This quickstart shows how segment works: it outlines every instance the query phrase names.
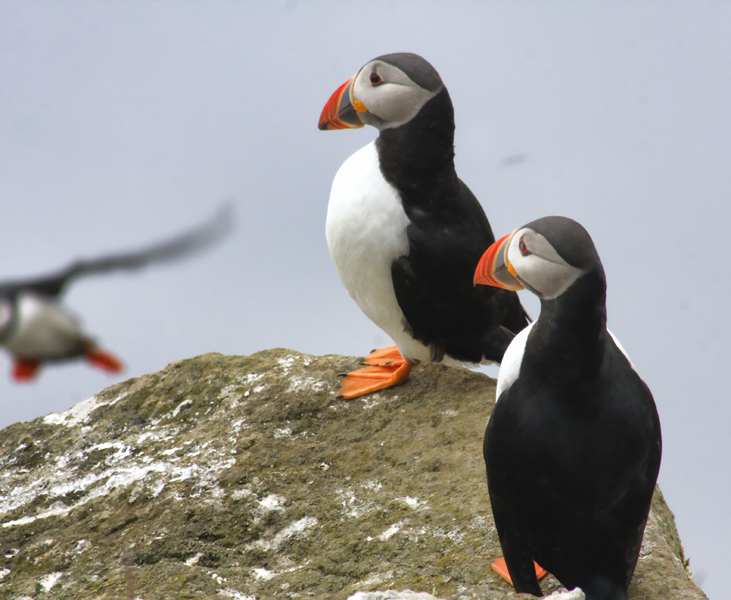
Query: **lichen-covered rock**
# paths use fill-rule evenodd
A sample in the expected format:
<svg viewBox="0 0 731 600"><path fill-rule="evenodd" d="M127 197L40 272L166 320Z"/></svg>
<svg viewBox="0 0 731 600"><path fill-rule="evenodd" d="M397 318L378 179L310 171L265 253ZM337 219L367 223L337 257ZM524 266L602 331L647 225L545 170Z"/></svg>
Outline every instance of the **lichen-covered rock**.
<svg viewBox="0 0 731 600"><path fill-rule="evenodd" d="M353 358L303 355L287 350L271 350L243 358L210 354L172 364L162 371L118 384L65 412L8 427L0 433L0 598L68 599L301 598L433 598L516 599L520 597L488 567L500 550L488 500L481 449L484 426L494 403L494 381L482 374L432 365L417 367L406 385L349 402L335 399L338 372L353 367ZM689 578L672 516L658 489L630 595L633 600L706 598ZM542 585L547 593L561 588L550 576Z"/></svg>

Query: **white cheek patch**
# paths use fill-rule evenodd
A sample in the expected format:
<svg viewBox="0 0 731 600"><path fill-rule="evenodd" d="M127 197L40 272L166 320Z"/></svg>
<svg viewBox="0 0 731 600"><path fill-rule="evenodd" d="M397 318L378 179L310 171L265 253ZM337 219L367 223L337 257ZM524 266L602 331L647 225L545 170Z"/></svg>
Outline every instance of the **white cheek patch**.
<svg viewBox="0 0 731 600"><path fill-rule="evenodd" d="M545 237L528 228L523 228L516 233L508 249L508 259L516 271L520 280L533 290L543 299L549 300L558 297L570 287L584 272L580 269L570 265L558 254ZM530 252L524 255L520 252L519 246L522 239Z"/></svg>
<svg viewBox="0 0 731 600"><path fill-rule="evenodd" d="M373 100L366 105L372 114L384 120L389 127L396 127L410 121L434 94L425 94L419 89L407 87L396 84L384 84L379 88L375 88L373 96Z"/></svg>
<svg viewBox="0 0 731 600"><path fill-rule="evenodd" d="M564 293L583 272L579 269L566 265L561 265L550 262L536 255L531 255L524 258L518 271L520 277L535 290L540 293L540 297L546 300L554 299Z"/></svg>
<svg viewBox="0 0 731 600"><path fill-rule="evenodd" d="M373 61L362 68L355 80L352 90L352 99L362 102L368 112L384 121L386 128L397 127L411 120L431 98L439 92L431 92L419 86L402 71L391 65L378 61ZM385 83L374 86L370 83L370 74L376 69Z"/></svg>

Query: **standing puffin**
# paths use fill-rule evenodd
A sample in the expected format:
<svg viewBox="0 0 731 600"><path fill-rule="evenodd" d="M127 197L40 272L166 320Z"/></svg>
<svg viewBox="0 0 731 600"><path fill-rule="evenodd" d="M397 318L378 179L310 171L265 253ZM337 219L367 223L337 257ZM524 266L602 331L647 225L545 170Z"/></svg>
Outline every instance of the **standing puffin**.
<svg viewBox="0 0 731 600"><path fill-rule="evenodd" d="M111 373L122 371L122 363L113 355L99 347L94 340L85 333L78 318L60 303L60 298L69 282L80 277L120 270L135 270L154 262L162 262L178 258L210 245L231 228L231 207L227 205L209 222L189 232L142 250L94 259L76 261L66 268L50 275L23 280L0 282L0 345L12 355L14 362L12 378L20 382L28 382L36 377L43 363L67 361L83 357L94 366Z"/></svg>
<svg viewBox="0 0 731 600"><path fill-rule="evenodd" d="M397 345L373 351L363 362L369 366L344 376L339 396L348 399L404 382L415 361L432 361L454 366L468 363L499 362L513 337L529 322L515 292L474 286L472 280L474 266L494 237L484 211L467 186L457 176L454 166L454 114L450 97L437 71L422 57L408 53L395 53L373 59L333 94L321 113L319 129L359 128L368 123L380 131L378 138L348 158L335 175L329 201L326 226L327 244L341 280L362 311L394 340Z"/></svg>
<svg viewBox="0 0 731 600"><path fill-rule="evenodd" d="M532 222L494 243L485 253L475 271L474 282L513 290L528 289L542 300L539 319L514 338L504 357L497 384L497 402L486 429L484 449L490 500L507 567L517 591L542 596L533 568L533 559L550 572L567 588L581 587L588 600L624 600L637 560L661 461L661 427L652 394L613 335L606 329L606 282L603 267L590 236L581 225L565 217L546 217Z"/></svg>

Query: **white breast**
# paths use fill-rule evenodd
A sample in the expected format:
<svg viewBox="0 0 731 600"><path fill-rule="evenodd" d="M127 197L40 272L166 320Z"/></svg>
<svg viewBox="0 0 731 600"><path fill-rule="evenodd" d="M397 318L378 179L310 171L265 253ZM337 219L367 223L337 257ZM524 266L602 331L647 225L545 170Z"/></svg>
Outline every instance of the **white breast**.
<svg viewBox="0 0 731 600"><path fill-rule="evenodd" d="M509 388L518 379L528 336L535 322L534 321L515 336L505 353L499 371L496 388L496 400L498 400L503 392ZM611 331L607 330L617 347L625 356L634 370L634 365L619 341Z"/></svg>
<svg viewBox="0 0 731 600"><path fill-rule="evenodd" d="M635 366L622 345L616 337L611 331L607 329L608 332L612 338L615 344L618 348L624 355L627 359L632 369L636 371Z"/></svg>
<svg viewBox="0 0 731 600"><path fill-rule="evenodd" d="M385 180L380 170L376 146L372 142L348 158L338 171L333 182L327 213L326 232L329 250L339 275L349 294L368 317L394 339L402 353L414 360L429 360L429 352L426 347L412 339L404 330L405 319L396 299L391 274L392 262L410 251L406 231L409 222L397 190Z"/></svg>
<svg viewBox="0 0 731 600"><path fill-rule="evenodd" d="M510 387L519 376L526 343L529 333L535 322L528 325L515 336L508 347L503 357L499 370L496 388L496 400L499 400L501 394Z"/></svg>
<svg viewBox="0 0 731 600"><path fill-rule="evenodd" d="M18 298L16 308L18 312L13 332L4 345L13 354L21 357L44 359L65 357L76 350L84 336L79 322L74 315L53 301L33 293L23 293Z"/></svg>

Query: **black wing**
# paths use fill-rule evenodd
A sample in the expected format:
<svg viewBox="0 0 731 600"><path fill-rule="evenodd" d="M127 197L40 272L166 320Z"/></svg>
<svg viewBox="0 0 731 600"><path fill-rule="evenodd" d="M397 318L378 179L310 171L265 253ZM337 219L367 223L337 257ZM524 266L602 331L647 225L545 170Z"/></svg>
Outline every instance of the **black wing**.
<svg viewBox="0 0 731 600"><path fill-rule="evenodd" d="M458 180L446 189L432 189L433 200L420 196L420 204L404 202L404 208L411 222L408 227L409 253L392 264L392 276L397 299L415 338L432 348L432 360L439 360L445 353L459 360L478 363L484 358L499 362L513 337L528 324L529 320L515 292L487 286L474 286L473 281L474 270L486 249L495 241L482 207L464 183Z"/></svg>
<svg viewBox="0 0 731 600"><path fill-rule="evenodd" d="M496 423L510 419L510 411L502 411L507 405L508 388L499 398L488 423L483 444L483 455L485 462L491 506L503 554L515 588L517 592L543 596L535 571L534 561L525 510L521 501L526 492L518 481L525 474L515 470L515 465L511 464L510 449L510 440L505 440L505 434L510 438L510 428L503 432Z"/></svg>
<svg viewBox="0 0 731 600"><path fill-rule="evenodd" d="M201 250L215 243L231 231L233 227L233 208L230 203L223 206L211 220L191 230L166 241L135 251L110 255L95 259L79 260L59 272L46 276L22 280L7 281L0 283L0 296L12 296L22 289L48 296L59 296L70 281L80 277L107 273L115 271L140 269L151 263L159 263L176 260L185 256Z"/></svg>

